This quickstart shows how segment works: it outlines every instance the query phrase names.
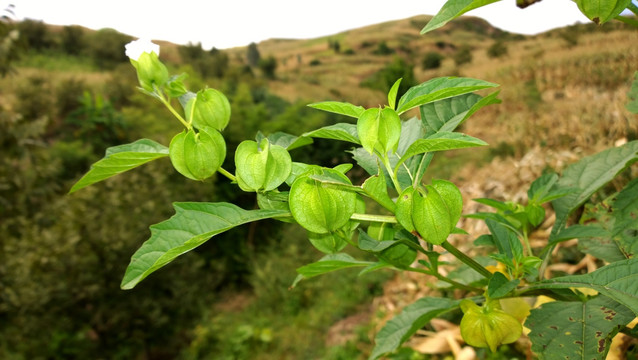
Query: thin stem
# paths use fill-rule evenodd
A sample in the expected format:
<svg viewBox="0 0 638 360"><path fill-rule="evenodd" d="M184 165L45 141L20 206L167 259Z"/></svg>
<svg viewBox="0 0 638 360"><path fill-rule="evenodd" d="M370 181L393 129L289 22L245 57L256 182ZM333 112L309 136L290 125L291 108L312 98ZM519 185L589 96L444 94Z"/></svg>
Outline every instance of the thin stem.
<svg viewBox="0 0 638 360"><path fill-rule="evenodd" d="M437 272L425 270L424 269L414 268L411 267L406 269L406 270L425 274L433 276L440 280L448 283L455 287L463 290L481 293L484 290L482 289L466 285L453 280L446 277Z"/></svg>
<svg viewBox="0 0 638 360"><path fill-rule="evenodd" d="M218 172L226 177L232 181L236 181L236 177L226 170L221 167L218 170Z"/></svg>
<svg viewBox="0 0 638 360"><path fill-rule="evenodd" d="M387 215L380 215L368 214L354 213L351 217L352 220L356 220L372 222L391 223L398 223L396 217Z"/></svg>
<svg viewBox="0 0 638 360"><path fill-rule="evenodd" d="M527 227L525 227L524 226L522 235L524 244L528 254L526 255L532 256L534 255L529 241Z"/></svg>
<svg viewBox="0 0 638 360"><path fill-rule="evenodd" d="M394 172L389 161L387 154L382 155L382 161L389 175L398 194L402 194L402 189Z"/></svg>
<svg viewBox="0 0 638 360"><path fill-rule="evenodd" d="M627 8L635 14L638 15L638 6L632 2L630 2Z"/></svg>
<svg viewBox="0 0 638 360"><path fill-rule="evenodd" d="M441 246L453 255L458 259L472 268L480 274L486 278L490 278L492 275L492 273L480 264L459 250L447 241L446 241L441 244Z"/></svg>
<svg viewBox="0 0 638 360"><path fill-rule="evenodd" d="M183 117L174 109L168 100L161 95L158 97L160 100L169 110L188 130L192 130L192 125L185 121Z"/></svg>

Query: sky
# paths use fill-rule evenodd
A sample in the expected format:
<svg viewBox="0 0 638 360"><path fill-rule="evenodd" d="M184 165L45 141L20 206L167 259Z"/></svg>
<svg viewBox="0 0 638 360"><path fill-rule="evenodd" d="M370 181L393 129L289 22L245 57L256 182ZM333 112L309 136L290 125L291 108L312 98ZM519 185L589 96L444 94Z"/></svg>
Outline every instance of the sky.
<svg viewBox="0 0 638 360"><path fill-rule="evenodd" d="M9 4L13 4L17 20L28 18L56 25L81 25L92 29L111 28L135 37L170 41L178 44L201 43L204 49L215 47L221 49L239 46L272 38L304 39L331 35L348 30L387 21L401 19L422 14L433 15L443 6L444 0L285 0L185 0L173 1L151 0L99 0L0 0L0 9L4 9ZM580 12L572 0L544 0L523 10L515 7L515 0L505 0L472 11L467 14L484 18L494 26L510 32L526 34L536 34L550 29L588 21Z"/></svg>

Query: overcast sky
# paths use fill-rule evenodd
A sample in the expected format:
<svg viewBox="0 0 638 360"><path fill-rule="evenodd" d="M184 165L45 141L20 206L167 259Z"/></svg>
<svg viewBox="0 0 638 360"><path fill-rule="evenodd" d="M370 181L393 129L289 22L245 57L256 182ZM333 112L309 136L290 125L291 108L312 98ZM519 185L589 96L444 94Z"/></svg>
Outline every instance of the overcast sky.
<svg viewBox="0 0 638 360"><path fill-rule="evenodd" d="M319 1L297 0L210 0L206 1L188 0L171 1L153 0L111 0L107 1L75 0L0 0L3 9L13 3L17 19L29 18L59 25L81 25L93 29L112 28L132 36L171 41L180 44L201 42L204 49L241 46L271 38L311 38L335 34L339 32L367 25L424 14L433 15L441 8L445 0L325 0ZM507 31L528 34L533 34L587 20L579 11L575 3L570 0L544 0L523 10L517 8L514 0L506 0L467 13L484 18L493 25Z"/></svg>

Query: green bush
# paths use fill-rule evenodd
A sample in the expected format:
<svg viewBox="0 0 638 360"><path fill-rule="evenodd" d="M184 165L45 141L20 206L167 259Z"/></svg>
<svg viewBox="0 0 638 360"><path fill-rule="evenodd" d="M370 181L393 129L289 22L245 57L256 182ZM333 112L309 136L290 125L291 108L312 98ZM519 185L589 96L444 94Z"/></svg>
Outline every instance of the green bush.
<svg viewBox="0 0 638 360"><path fill-rule="evenodd" d="M124 49L124 45L128 43L133 39L129 36L121 33L113 29L101 29L90 35L88 42L87 51L94 62L99 68L111 70L117 66L118 64L128 62L128 59L125 54Z"/></svg>
<svg viewBox="0 0 638 360"><path fill-rule="evenodd" d="M269 57L260 59L258 65L264 76L270 79L274 79L275 77L275 72L277 68L278 64L277 59L272 56L267 56Z"/></svg>
<svg viewBox="0 0 638 360"><path fill-rule="evenodd" d="M61 47L63 51L70 55L77 55L82 54L86 46L85 37L83 29L79 26L66 26L62 28L61 39Z"/></svg>
<svg viewBox="0 0 638 360"><path fill-rule="evenodd" d="M465 45L461 47L454 53L453 58L457 66L460 66L467 63L471 63L473 58L471 50L471 47Z"/></svg>
<svg viewBox="0 0 638 360"><path fill-rule="evenodd" d="M422 69L424 70L435 69L439 68L444 57L443 55L437 52L429 52L425 54L425 55L422 62Z"/></svg>
<svg viewBox="0 0 638 360"><path fill-rule="evenodd" d="M416 84L412 65L408 63L400 57L395 57L392 62L362 82L361 86L367 87L385 92L388 91L397 79L402 78L402 80L399 89L399 96L403 94L407 89Z"/></svg>
<svg viewBox="0 0 638 360"><path fill-rule="evenodd" d="M508 51L508 48L506 44L502 41L497 41L491 45L487 50L487 55L491 58L499 58L505 55L507 55Z"/></svg>

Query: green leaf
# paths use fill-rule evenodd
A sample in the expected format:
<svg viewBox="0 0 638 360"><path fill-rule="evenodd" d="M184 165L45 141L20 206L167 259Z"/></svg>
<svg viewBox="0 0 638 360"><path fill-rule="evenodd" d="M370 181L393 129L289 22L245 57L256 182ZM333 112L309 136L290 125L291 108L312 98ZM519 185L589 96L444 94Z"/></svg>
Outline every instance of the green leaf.
<svg viewBox="0 0 638 360"><path fill-rule="evenodd" d="M498 96L498 92L494 92L485 97L471 93L453 97L426 104L420 107L421 118L424 124L427 129L428 135L441 131L453 131L461 124L482 107L501 102L495 97Z"/></svg>
<svg viewBox="0 0 638 360"><path fill-rule="evenodd" d="M596 227L600 229L599 234L594 234L585 239L580 239L578 246L580 250L608 262L612 262L635 257L638 253L638 223L636 219L638 215L638 179L634 179L618 193L594 206L586 206L581 222L586 222L588 227ZM575 226L571 226L557 235L561 236L565 231Z"/></svg>
<svg viewBox="0 0 638 360"><path fill-rule="evenodd" d="M393 213L395 211L396 205L390 198L388 194L386 181L384 173L382 171L377 175L372 176L365 181L362 186L363 189L368 196Z"/></svg>
<svg viewBox="0 0 638 360"><path fill-rule="evenodd" d="M638 72L637 70L634 74L634 79L632 83L631 88L628 94L627 93L627 97L630 101L630 102L626 104L626 106L627 110L635 114L638 114Z"/></svg>
<svg viewBox="0 0 638 360"><path fill-rule="evenodd" d="M382 109L374 108L364 111L358 119L357 124L357 133L362 145L371 155L375 149L384 154L390 151L395 152L398 145L401 132L401 120L395 111L388 107Z"/></svg>
<svg viewBox="0 0 638 360"><path fill-rule="evenodd" d="M556 214L556 220L550 236L550 242L565 227L568 218L571 212L575 210L594 194L599 189L630 165L638 160L638 141L632 141L622 146L608 149L594 155L586 157L566 168L556 185L557 189L571 190L576 189L565 196L553 201L552 204Z"/></svg>
<svg viewBox="0 0 638 360"><path fill-rule="evenodd" d="M146 139L141 139L132 143L108 148L104 158L92 165L90 170L76 183L72 187L68 193L72 193L85 187L119 174L137 167L153 160L169 156L168 148L152 140Z"/></svg>
<svg viewBox="0 0 638 360"><path fill-rule="evenodd" d="M388 105L391 109L395 110L396 108L396 100L399 87L400 84L402 80L402 77L395 82L391 88L388 93Z"/></svg>
<svg viewBox="0 0 638 360"><path fill-rule="evenodd" d="M491 219L486 219L485 221L493 237L496 246L500 253L505 255L511 259L520 259L523 254L523 247L515 233L512 230L500 223Z"/></svg>
<svg viewBox="0 0 638 360"><path fill-rule="evenodd" d="M309 132L303 134L302 136L306 137L317 138L321 138L337 140L349 142L354 143L360 145L360 143L357 132L357 128L356 124L342 123L332 125L328 126Z"/></svg>
<svg viewBox="0 0 638 360"><path fill-rule="evenodd" d="M330 233L320 234L316 233L308 232L308 238L311 244L318 250L324 253L329 254L333 254L337 253L347 246L347 241L341 237L334 233Z"/></svg>
<svg viewBox="0 0 638 360"><path fill-rule="evenodd" d="M386 324L377 334L375 338L375 346L368 360L376 360L385 354L398 349L400 345L406 341L414 334L434 318L458 308L460 301L446 298L429 298L422 298L410 305L404 308L402 312L390 320Z"/></svg>
<svg viewBox="0 0 638 360"><path fill-rule="evenodd" d="M500 0L448 0L439 11L426 25L421 31L421 35L441 27L450 21L462 15L467 12L480 7L499 1Z"/></svg>
<svg viewBox="0 0 638 360"><path fill-rule="evenodd" d="M443 198L433 186L427 185L424 192L420 189L414 191L413 198L412 220L416 229L424 240L435 245L439 245L445 241L454 227L452 223L452 218L448 208Z"/></svg>
<svg viewBox="0 0 638 360"><path fill-rule="evenodd" d="M473 92L479 90L499 86L499 85L481 80L469 78L446 77L429 80L419 85L412 87L403 95L399 101L397 111L399 115L413 108L440 100Z"/></svg>
<svg viewBox="0 0 638 360"><path fill-rule="evenodd" d="M540 204L545 201L540 201L548 194L559 178L556 173L549 173L541 176L534 180L530 186L527 192L528 200L536 204Z"/></svg>
<svg viewBox="0 0 638 360"><path fill-rule="evenodd" d="M497 299L503 297L507 295L513 290L517 287L520 282L518 279L510 280L501 272L495 272L492 276L488 284L487 294L490 299Z"/></svg>
<svg viewBox="0 0 638 360"><path fill-rule="evenodd" d="M330 272L353 267L363 267L375 264L371 262L356 260L349 255L344 253L339 253L335 254L328 254L318 261L298 268L297 271L303 278L310 278Z"/></svg>
<svg viewBox="0 0 638 360"><path fill-rule="evenodd" d="M289 212L289 208L288 203L289 192L268 191L268 192L257 193L257 199L258 205L260 209L269 210L284 210Z"/></svg>
<svg viewBox="0 0 638 360"><path fill-rule="evenodd" d="M167 220L151 226L151 237L134 253L132 257L121 284L122 289L131 289L149 275L181 255L199 246L218 234L243 224L259 220L288 215L289 212L282 210L245 210L229 203L185 202L173 204L177 214Z"/></svg>
<svg viewBox="0 0 638 360"><path fill-rule="evenodd" d="M525 206L525 213L530 224L534 227L538 226L544 221L545 217L545 210L541 205L532 204Z"/></svg>
<svg viewBox="0 0 638 360"><path fill-rule="evenodd" d="M357 244L360 250L376 253L381 252L389 248L398 244L398 242L393 240L378 240L373 238L361 229L359 229L359 236Z"/></svg>
<svg viewBox="0 0 638 360"><path fill-rule="evenodd" d="M595 290L629 308L638 316L638 258L634 258L612 263L601 268L589 274L565 276L546 280L530 285L528 289L562 289L576 287L585 287Z"/></svg>
<svg viewBox="0 0 638 360"><path fill-rule="evenodd" d="M611 233L599 225L595 224L591 224L587 225L573 225L563 230L553 238L549 245L553 245L561 242L573 239L593 238L604 237L610 237Z"/></svg>
<svg viewBox="0 0 638 360"><path fill-rule="evenodd" d="M613 19L621 14L622 11L628 7L632 0L575 0L582 13L595 23L601 25L608 21Z"/></svg>
<svg viewBox="0 0 638 360"><path fill-rule="evenodd" d="M425 139L420 139L414 142L394 167L396 171L401 164L411 157L422 153L460 149L488 145L483 141L468 135L454 132L438 132Z"/></svg>
<svg viewBox="0 0 638 360"><path fill-rule="evenodd" d="M529 337L532 342L532 351L539 355L545 354L547 359L551 358L550 354L560 354L561 358L580 359L605 359L610 347L612 339L618 332L620 328L633 320L635 316L627 308L604 296L597 296L585 302L565 302L561 301L545 303L538 308L532 310L524 325L531 330Z"/></svg>
<svg viewBox="0 0 638 360"><path fill-rule="evenodd" d="M259 143L265 138L273 145L277 145L282 147L289 151L303 146L311 144L313 142L312 138L305 137L301 136L297 136L289 134L282 132L276 132L271 134L266 137L260 130L256 136L256 142Z"/></svg>
<svg viewBox="0 0 638 360"><path fill-rule="evenodd" d="M306 229L315 233L327 233L343 227L350 219L355 210L357 196L355 192L324 184L311 178L311 175L329 176L337 182L351 185L350 180L344 175L336 170L324 168L317 168L297 178L291 186L289 205L293 216L298 223Z"/></svg>
<svg viewBox="0 0 638 360"><path fill-rule="evenodd" d="M365 109L361 106L356 106L352 104L345 102L328 101L324 102L314 103L308 105L309 107L325 111L343 115L355 118L357 118L362 114Z"/></svg>

